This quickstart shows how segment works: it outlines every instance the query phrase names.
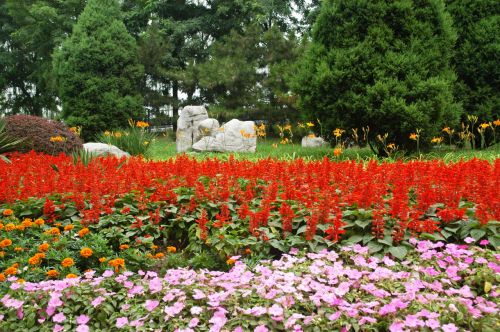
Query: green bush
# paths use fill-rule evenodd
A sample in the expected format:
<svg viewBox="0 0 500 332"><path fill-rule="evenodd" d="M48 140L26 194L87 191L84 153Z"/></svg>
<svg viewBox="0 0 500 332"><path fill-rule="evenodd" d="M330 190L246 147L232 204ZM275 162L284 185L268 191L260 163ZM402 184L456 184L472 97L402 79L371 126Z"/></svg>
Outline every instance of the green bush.
<svg viewBox="0 0 500 332"><path fill-rule="evenodd" d="M455 36L450 17L445 11L443 0L410 1L406 0L387 1L379 0L325 0L313 30L313 40L298 67L298 73L293 80L293 87L299 98L299 106L308 119L320 119L329 134L335 127L352 128L370 127L370 138L373 143L377 135L388 133L387 143L393 142L406 149L416 149L416 144L408 136L421 128L421 142L429 141L445 124L452 125L457 123L462 111L460 105L454 102L452 87L456 79L450 65Z"/></svg>
<svg viewBox="0 0 500 332"><path fill-rule="evenodd" d="M482 122L495 121L500 115L500 68L498 60L498 55L500 51L500 2L495 0L447 0L448 9L453 18L458 37L455 49L456 54L453 58L453 63L459 79L459 84L457 96L463 104L466 113L476 115Z"/></svg>
<svg viewBox="0 0 500 332"><path fill-rule="evenodd" d="M75 27L71 36L63 42L61 48L56 51L54 57L54 71L56 75L58 88L63 108L62 117L71 125L83 126L83 134L86 139L92 138L98 133L107 129L115 129L125 127L129 118L141 118L144 112L143 105L143 100L139 92L140 83L143 76L143 67L139 64L137 46L133 37L129 34L120 18L121 14L119 5L116 0L89 0Z"/></svg>
<svg viewBox="0 0 500 332"><path fill-rule="evenodd" d="M130 127L124 130L115 132L105 131L97 136L97 140L100 142L113 145L130 154L136 156L140 155L147 156L149 152L152 143L156 138L157 134L146 131L144 127L140 126L147 123L138 121L140 122L135 123L130 120Z"/></svg>
<svg viewBox="0 0 500 332"><path fill-rule="evenodd" d="M17 139L17 140L10 137L7 133L5 127L6 127L5 120L4 118L0 118L0 159L1 159L7 162L10 161L2 154L12 151L16 149L22 141L22 140Z"/></svg>
<svg viewBox="0 0 500 332"><path fill-rule="evenodd" d="M14 115L5 118L6 126L6 134L13 139L21 141L16 148L17 151L26 152L33 150L39 152L55 155L62 153L69 154L82 148L82 141L78 135L67 127L63 123L39 117L26 115Z"/></svg>

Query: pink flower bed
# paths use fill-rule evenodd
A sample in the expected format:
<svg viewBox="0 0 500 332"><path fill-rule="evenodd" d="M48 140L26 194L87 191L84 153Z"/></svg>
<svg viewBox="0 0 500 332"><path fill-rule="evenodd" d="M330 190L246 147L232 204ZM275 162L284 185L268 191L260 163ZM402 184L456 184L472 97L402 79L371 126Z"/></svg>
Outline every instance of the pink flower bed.
<svg viewBox="0 0 500 332"><path fill-rule="evenodd" d="M499 254L480 247L419 241L412 241L416 248L403 263L395 261L386 256L378 258L368 254L368 248L359 246L345 247L338 252L303 253L296 250L276 261L264 261L252 268L238 261L230 272L197 271L190 269L172 269L160 276L156 271L117 274L108 270L100 277L89 271L82 278L34 283L18 283L15 277L11 277L0 305L0 331L24 331L36 325L43 331L75 330L80 332L97 330L152 331L309 331L360 330L419 331L426 330L451 332L460 330L477 331L495 330L498 325L498 299L500 291L497 285L500 275Z"/></svg>

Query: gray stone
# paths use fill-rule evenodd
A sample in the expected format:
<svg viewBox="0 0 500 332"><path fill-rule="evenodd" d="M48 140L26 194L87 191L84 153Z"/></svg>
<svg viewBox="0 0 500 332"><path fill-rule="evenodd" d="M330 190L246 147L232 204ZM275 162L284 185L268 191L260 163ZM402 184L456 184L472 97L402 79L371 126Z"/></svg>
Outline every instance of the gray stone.
<svg viewBox="0 0 500 332"><path fill-rule="evenodd" d="M199 124L204 120L208 119L208 115L207 111L204 106L185 106L184 108L179 110L179 117L177 121L176 144L177 152L184 152L188 150L192 147L193 143L197 142L203 136L199 134L198 128Z"/></svg>
<svg viewBox="0 0 500 332"><path fill-rule="evenodd" d="M306 147L307 148L312 147L310 148L317 147L322 147L327 146L330 144L323 139L324 138L313 136L315 137L306 136L304 138L303 136L301 143L302 147Z"/></svg>
<svg viewBox="0 0 500 332"><path fill-rule="evenodd" d="M208 136L215 137L220 127L219 123L216 119L210 118L207 119L202 121L201 121L198 126L198 130L199 134L203 137Z"/></svg>
<svg viewBox="0 0 500 332"><path fill-rule="evenodd" d="M102 143L96 143L92 142L88 143L82 144L85 151L92 154L96 156L105 156L109 155L119 157L117 158L126 157L130 157L130 154L124 151L113 145Z"/></svg>
<svg viewBox="0 0 500 332"><path fill-rule="evenodd" d="M255 123L252 121L241 121L234 119L221 126L215 137L204 137L202 138L192 146L194 150L199 151L237 152L255 152L257 140L255 129Z"/></svg>

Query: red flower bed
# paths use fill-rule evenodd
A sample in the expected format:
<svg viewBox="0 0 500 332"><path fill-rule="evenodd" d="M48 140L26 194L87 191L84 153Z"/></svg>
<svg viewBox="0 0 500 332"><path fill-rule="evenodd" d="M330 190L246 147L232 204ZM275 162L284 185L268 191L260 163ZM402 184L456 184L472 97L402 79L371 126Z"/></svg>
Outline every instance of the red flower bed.
<svg viewBox="0 0 500 332"><path fill-rule="evenodd" d="M44 197L54 193L64 194L65 201L73 201L83 214L85 222L97 221L101 213L110 213L115 207L115 200L125 194L136 191L139 208L150 202L163 202L179 205L181 214L196 211L202 239L206 238L209 221L213 220L209 227L220 228L232 219L225 203L231 200L240 220L248 220L249 231L256 234L259 227L266 226L271 215L280 216L283 232L292 231L292 220L299 216L306 220L305 238L312 239L318 232L318 225L329 225L323 229L325 238L335 241L345 232L346 209L371 210L369 231L377 238L383 238L388 218L395 221L391 227L392 240L396 243L402 240L405 233L419 234L440 231L442 226L458 220L467 219L467 212L473 212L476 219L482 226L493 220L500 220L500 160L490 163L483 160L473 160L447 164L441 161L425 161L386 163L333 162L326 159L318 162L262 160L258 162L210 159L199 161L185 157L164 161L147 161L140 159L119 160L112 158L95 159L87 167L81 164L75 165L70 157L30 153L12 156L12 164L0 163L0 202L12 202L30 197ZM210 202L219 212L210 216L205 212L206 202ZM50 215L54 207L47 201L44 214ZM178 192L183 187L184 194Z"/></svg>

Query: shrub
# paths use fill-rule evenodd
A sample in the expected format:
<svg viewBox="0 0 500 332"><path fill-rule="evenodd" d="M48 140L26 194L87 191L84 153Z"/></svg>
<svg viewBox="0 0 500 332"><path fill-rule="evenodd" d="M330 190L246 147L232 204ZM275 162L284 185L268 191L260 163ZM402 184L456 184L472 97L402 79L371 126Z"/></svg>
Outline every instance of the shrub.
<svg viewBox="0 0 500 332"><path fill-rule="evenodd" d="M398 0L394 1L376 0L326 0L323 5L313 30L313 40L298 68L299 72L294 79L293 86L299 97L299 106L309 119L320 119L329 134L335 127L352 128L370 127L370 137L372 144L378 135L389 133L387 143L396 142L406 149L417 148L408 136L418 128L422 129L421 142L429 141L445 125L457 124L462 108L454 102L452 90L455 76L449 65L454 43L454 32L451 26L451 18L446 14L443 2L434 0L417 1Z"/></svg>
<svg viewBox="0 0 500 332"><path fill-rule="evenodd" d="M466 113L475 115L485 122L496 120L499 116L500 94L500 67L498 63L498 55L500 44L500 3L496 0L447 0L448 9L452 16L458 35L458 39L455 47L456 55L452 58L459 80L459 87L457 95L463 103Z"/></svg>
<svg viewBox="0 0 500 332"><path fill-rule="evenodd" d="M157 134L146 131L145 128L149 125L145 122L139 121L137 123L129 120L130 128L120 131L113 132L105 131L97 136L97 140L100 142L113 145L130 154L136 156L140 155L147 156L151 145Z"/></svg>
<svg viewBox="0 0 500 332"><path fill-rule="evenodd" d="M5 129L6 123L5 125L5 120L4 118L0 118L0 158L7 162L9 162L9 160L2 154L7 152L14 151L18 147L22 140L14 139L8 135Z"/></svg>
<svg viewBox="0 0 500 332"><path fill-rule="evenodd" d="M63 123L35 116L21 115L15 115L6 118L6 133L13 139L22 140L16 151L27 152L31 150L48 154L56 155L62 153L67 154L82 148L82 140L72 131L63 124Z"/></svg>
<svg viewBox="0 0 500 332"><path fill-rule="evenodd" d="M119 2L115 0L90 0L75 25L72 34L54 54L54 69L63 109L62 115L70 125L82 126L85 140L92 138L98 133L107 129L115 129L125 127L129 118L140 118L143 113L143 101L138 89L143 75L143 67L139 64L137 46L135 40L127 31L125 26L120 19L121 14Z"/></svg>

